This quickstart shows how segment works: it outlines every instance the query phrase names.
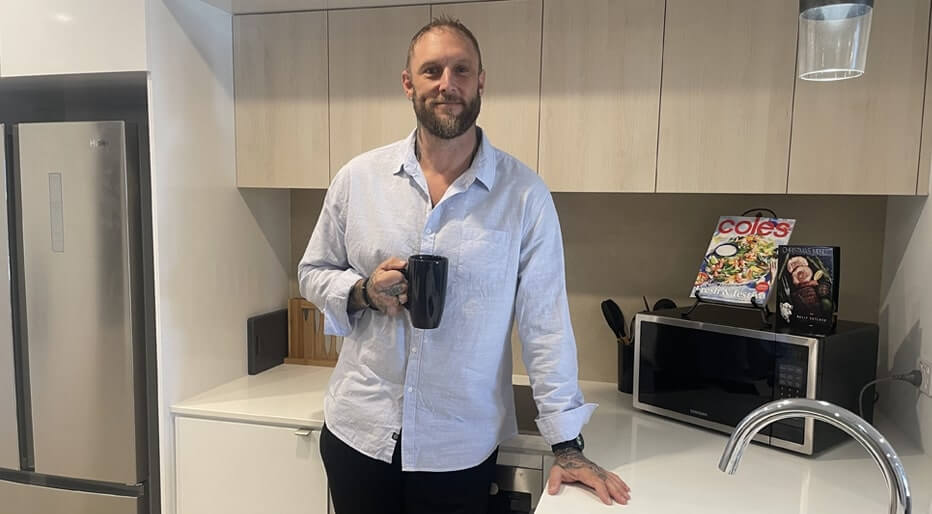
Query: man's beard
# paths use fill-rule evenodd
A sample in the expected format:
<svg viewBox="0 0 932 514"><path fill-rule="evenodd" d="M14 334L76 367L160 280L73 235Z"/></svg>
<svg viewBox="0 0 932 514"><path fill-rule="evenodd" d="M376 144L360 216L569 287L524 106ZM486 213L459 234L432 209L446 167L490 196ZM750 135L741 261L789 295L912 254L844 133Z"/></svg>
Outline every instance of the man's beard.
<svg viewBox="0 0 932 514"><path fill-rule="evenodd" d="M465 133L475 122L479 114L481 105L481 96L477 93L473 100L467 103L461 103L463 110L457 115L440 117L435 114L434 107L428 107L427 100L418 96L416 90L412 101L418 122L428 133L443 139L453 139ZM435 101L462 101L462 99L445 97L438 97Z"/></svg>

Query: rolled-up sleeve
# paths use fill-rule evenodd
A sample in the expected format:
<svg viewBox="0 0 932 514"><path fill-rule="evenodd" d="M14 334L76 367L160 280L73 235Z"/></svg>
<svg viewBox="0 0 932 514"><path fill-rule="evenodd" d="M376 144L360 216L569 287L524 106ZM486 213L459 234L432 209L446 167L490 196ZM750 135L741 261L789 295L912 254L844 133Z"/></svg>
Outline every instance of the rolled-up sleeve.
<svg viewBox="0 0 932 514"><path fill-rule="evenodd" d="M322 310L325 318L324 332L330 335L345 336L350 334L355 316L347 314L347 304L352 286L364 276L349 265L345 241L346 217L348 206L349 180L346 173L339 173L326 194L322 210L303 256L298 265L298 282L301 295Z"/></svg>
<svg viewBox="0 0 932 514"><path fill-rule="evenodd" d="M523 360L528 372L539 414L537 425L549 445L576 438L598 405L585 403L578 384L576 345L570 319L566 289L562 237L556 210L549 192L542 187L534 191L529 200L522 237L515 310L515 318L522 347Z"/></svg>

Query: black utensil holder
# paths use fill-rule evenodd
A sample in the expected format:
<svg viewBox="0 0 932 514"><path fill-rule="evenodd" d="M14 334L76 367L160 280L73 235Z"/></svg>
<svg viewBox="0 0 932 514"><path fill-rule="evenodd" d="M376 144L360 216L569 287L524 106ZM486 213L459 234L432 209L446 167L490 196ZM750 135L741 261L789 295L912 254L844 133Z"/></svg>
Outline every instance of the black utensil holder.
<svg viewBox="0 0 932 514"><path fill-rule="evenodd" d="M618 367L617 365L618 375L618 390L623 393L633 393L633 374L634 352L634 343L625 344L620 338L617 345Z"/></svg>

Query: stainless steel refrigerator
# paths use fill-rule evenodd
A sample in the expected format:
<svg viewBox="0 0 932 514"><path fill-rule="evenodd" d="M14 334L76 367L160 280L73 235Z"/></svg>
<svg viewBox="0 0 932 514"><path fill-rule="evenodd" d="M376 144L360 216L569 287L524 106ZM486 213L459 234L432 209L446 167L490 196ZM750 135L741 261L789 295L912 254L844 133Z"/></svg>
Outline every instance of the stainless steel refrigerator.
<svg viewBox="0 0 932 514"><path fill-rule="evenodd" d="M5 202L0 211L0 256L9 273L0 273L0 514L134 514L147 512L147 430L141 224L137 146L133 126L118 122L23 123L5 132L4 180L0 181Z"/></svg>

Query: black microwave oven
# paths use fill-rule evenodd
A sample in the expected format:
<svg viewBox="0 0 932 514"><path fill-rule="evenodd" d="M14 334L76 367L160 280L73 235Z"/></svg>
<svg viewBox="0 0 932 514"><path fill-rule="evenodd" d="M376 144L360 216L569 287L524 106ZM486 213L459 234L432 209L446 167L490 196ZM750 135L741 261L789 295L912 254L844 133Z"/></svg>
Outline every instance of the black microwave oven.
<svg viewBox="0 0 932 514"><path fill-rule="evenodd" d="M857 413L860 389L876 377L879 329L875 324L840 321L831 335L799 335L763 328L760 312L706 304L684 317L685 308L637 314L635 326L633 401L635 408L728 433L751 411L769 402L785 398L806 398L827 401ZM760 431L755 441L808 455L819 452L845 439L845 435L838 429L810 418L796 418L774 422ZM873 391L868 391L863 417L870 423L873 415Z"/></svg>

